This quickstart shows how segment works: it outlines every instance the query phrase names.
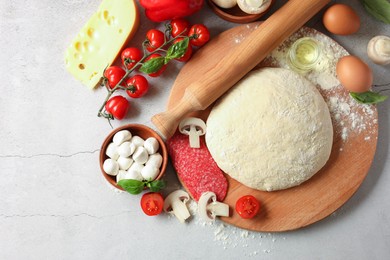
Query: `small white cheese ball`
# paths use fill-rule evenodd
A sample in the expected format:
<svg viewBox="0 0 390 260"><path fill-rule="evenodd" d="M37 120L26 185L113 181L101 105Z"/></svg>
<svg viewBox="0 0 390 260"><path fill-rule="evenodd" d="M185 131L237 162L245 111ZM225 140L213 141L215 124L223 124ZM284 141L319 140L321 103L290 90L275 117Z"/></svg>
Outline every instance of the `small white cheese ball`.
<svg viewBox="0 0 390 260"><path fill-rule="evenodd" d="M116 181L117 183L121 180L125 179L125 177L127 173L127 171L123 170L119 170L118 174L116 176Z"/></svg>
<svg viewBox="0 0 390 260"><path fill-rule="evenodd" d="M159 169L151 165L147 165L142 169L141 174L143 178L143 179L148 180L154 180L158 175L160 171L159 170Z"/></svg>
<svg viewBox="0 0 390 260"><path fill-rule="evenodd" d="M136 163L133 163L131 167L127 170L127 172L125 176L125 179L132 179L142 181L143 179L141 173L144 167L144 165Z"/></svg>
<svg viewBox="0 0 390 260"><path fill-rule="evenodd" d="M118 146L122 144L122 143L131 139L132 137L132 135L130 131L126 130L120 130L122 131L118 131L113 137L113 143L114 143Z"/></svg>
<svg viewBox="0 0 390 260"><path fill-rule="evenodd" d="M122 170L128 170L133 163L134 162L133 159L126 157L124 157L120 156L117 161L119 166L119 169Z"/></svg>
<svg viewBox="0 0 390 260"><path fill-rule="evenodd" d="M154 154L158 151L159 147L159 143L157 139L153 137L150 137L144 141L144 147L148 153L149 155Z"/></svg>
<svg viewBox="0 0 390 260"><path fill-rule="evenodd" d="M105 172L109 175L116 176L118 173L119 169L119 165L116 160L110 159L106 159L103 164L103 168Z"/></svg>
<svg viewBox="0 0 390 260"><path fill-rule="evenodd" d="M147 161L149 157L148 153L144 147L142 146L138 146L140 147L137 147L133 155L132 154L132 159L136 162L140 164L145 164Z"/></svg>
<svg viewBox="0 0 390 260"><path fill-rule="evenodd" d="M112 159L117 160L119 156L118 151L118 146L116 145L112 142L107 146L106 152L105 150L105 153L108 157Z"/></svg>
<svg viewBox="0 0 390 260"><path fill-rule="evenodd" d="M136 147L133 143L129 141L124 141L118 148L118 152L119 156L123 157L127 157L131 156L134 152L136 148Z"/></svg>
<svg viewBox="0 0 390 260"><path fill-rule="evenodd" d="M137 136L133 136L130 141L137 147L145 145L144 144L144 139L140 138L142 137Z"/></svg>
<svg viewBox="0 0 390 260"><path fill-rule="evenodd" d="M154 166L155 167L159 169L161 167L163 159L161 155L162 154L156 153L151 155L150 154L148 161L147 160L146 165Z"/></svg>

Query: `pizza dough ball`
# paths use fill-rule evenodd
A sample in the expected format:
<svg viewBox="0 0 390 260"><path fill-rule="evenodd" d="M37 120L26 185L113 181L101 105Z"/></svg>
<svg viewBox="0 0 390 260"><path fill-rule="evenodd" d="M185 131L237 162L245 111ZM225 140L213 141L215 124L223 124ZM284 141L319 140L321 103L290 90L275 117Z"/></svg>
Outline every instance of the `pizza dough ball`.
<svg viewBox="0 0 390 260"><path fill-rule="evenodd" d="M333 129L330 114L326 103L321 95L314 85L301 76L287 69L275 68L266 68L250 73L220 99L213 108L207 120L206 142L211 155L222 170L233 178L245 185L254 189L271 191L284 189L298 185L312 177L316 173L326 164L331 152L333 140Z"/></svg>

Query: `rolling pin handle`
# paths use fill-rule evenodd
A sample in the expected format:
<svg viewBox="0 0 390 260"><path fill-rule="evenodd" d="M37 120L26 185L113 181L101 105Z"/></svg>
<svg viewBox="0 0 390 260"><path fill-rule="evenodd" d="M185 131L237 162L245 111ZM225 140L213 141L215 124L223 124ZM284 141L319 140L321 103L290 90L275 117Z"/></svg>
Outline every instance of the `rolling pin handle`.
<svg viewBox="0 0 390 260"><path fill-rule="evenodd" d="M191 112L202 110L202 106L199 102L194 94L192 93L191 88L187 88L184 93L182 99L171 109L165 112L156 115L151 118L152 122L157 128L165 139L169 139L175 133L178 126L181 120L186 115Z"/></svg>

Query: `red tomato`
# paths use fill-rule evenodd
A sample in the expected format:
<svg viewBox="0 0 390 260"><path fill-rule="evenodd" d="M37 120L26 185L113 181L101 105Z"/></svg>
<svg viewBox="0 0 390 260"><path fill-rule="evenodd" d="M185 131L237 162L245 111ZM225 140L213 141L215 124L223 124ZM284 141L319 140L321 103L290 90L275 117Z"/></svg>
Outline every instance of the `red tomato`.
<svg viewBox="0 0 390 260"><path fill-rule="evenodd" d="M165 64L156 72L148 74L149 76L153 77L157 77L161 75L165 70L167 66L167 64ZM154 58L163 57L159 54L155 53L153 54L152 54L145 59L145 62Z"/></svg>
<svg viewBox="0 0 390 260"><path fill-rule="evenodd" d="M147 80L144 76L140 75L136 75L126 80L126 87L131 89L126 91L129 96L133 98L137 98L141 97L146 94L149 88L149 85Z"/></svg>
<svg viewBox="0 0 390 260"><path fill-rule="evenodd" d="M128 111L129 107L129 103L127 99L122 96L118 95L120 96L115 96L111 98L106 102L105 106L105 110L115 118L119 120L123 119L126 115Z"/></svg>
<svg viewBox="0 0 390 260"><path fill-rule="evenodd" d="M114 88L125 75L126 74L125 70L118 66L110 66L112 67L108 67L104 72L103 76L107 79L108 83L108 85L111 89ZM124 85L124 80L121 85L125 86Z"/></svg>
<svg viewBox="0 0 390 260"><path fill-rule="evenodd" d="M129 69L129 70L134 67L134 65L142 59L143 55L142 51L139 49L134 47L131 47L124 49L121 54L121 58L123 65Z"/></svg>
<svg viewBox="0 0 390 260"><path fill-rule="evenodd" d="M155 29L152 29L148 31L146 35L147 44L146 45L146 49L150 52L154 51L155 50L163 45L165 41L165 37L164 33L159 30Z"/></svg>
<svg viewBox="0 0 390 260"><path fill-rule="evenodd" d="M180 18L176 18L178 19L173 19L170 23L171 29L171 33L172 37L175 37L179 35L180 34L183 36L189 35L188 34L190 27L190 26L189 22L184 19Z"/></svg>
<svg viewBox="0 0 390 260"><path fill-rule="evenodd" d="M243 218L245 219L249 219L254 217L255 216L256 216L259 211L260 207L260 203L259 202L254 196L250 195L245 195L237 200L235 207L236 212Z"/></svg>
<svg viewBox="0 0 390 260"><path fill-rule="evenodd" d="M162 211L164 203L164 199L160 193L153 192L149 192L144 194L141 199L141 207L144 213L149 216L159 215Z"/></svg>
<svg viewBox="0 0 390 260"><path fill-rule="evenodd" d="M210 37L210 35L209 31L206 26L205 26L202 24L196 24L191 27L191 28L188 35L189 36L191 37L190 44L194 46L198 46L198 47L202 46L209 41Z"/></svg>
<svg viewBox="0 0 390 260"><path fill-rule="evenodd" d="M183 56L179 58L176 58L176 60L183 62L184 62L188 61L191 57L192 53L192 47L189 43L187 49L187 50ZM185 39L183 38L177 38L174 42L174 43L179 42Z"/></svg>

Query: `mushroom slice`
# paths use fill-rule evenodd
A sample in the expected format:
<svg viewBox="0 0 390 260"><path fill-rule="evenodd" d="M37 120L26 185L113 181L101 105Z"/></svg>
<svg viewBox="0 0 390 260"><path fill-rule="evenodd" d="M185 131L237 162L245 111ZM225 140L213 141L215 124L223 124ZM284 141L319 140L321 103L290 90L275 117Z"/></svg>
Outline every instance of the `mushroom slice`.
<svg viewBox="0 0 390 260"><path fill-rule="evenodd" d="M189 194L182 190L176 190L168 195L165 200L164 202L164 206L163 208L165 212L175 215L181 223L184 223L186 219L190 218L190 214L186 204L190 199Z"/></svg>
<svg viewBox="0 0 390 260"><path fill-rule="evenodd" d="M381 65L385 65L390 64L390 37L389 37L381 35L373 38L369 41L367 48L367 53L370 59L375 63Z"/></svg>
<svg viewBox="0 0 390 260"><path fill-rule="evenodd" d="M190 117L189 117L182 120L179 125L179 129L180 133L187 135L189 135L189 139L190 147L195 148L199 148L200 146L200 136L204 135L206 132L206 125L204 121L198 118Z"/></svg>
<svg viewBox="0 0 390 260"><path fill-rule="evenodd" d="M198 212L199 214L204 220L209 221L214 221L216 217L217 216L221 216L228 217L229 215L229 205L224 203L218 202L216 196L217 195L213 192L208 191L202 194L198 202Z"/></svg>
<svg viewBox="0 0 390 260"><path fill-rule="evenodd" d="M258 14L264 12L268 9L272 2L271 0L238 0L237 3L240 9L244 12L250 14Z"/></svg>
<svg viewBox="0 0 390 260"><path fill-rule="evenodd" d="M213 3L222 8L229 9L227 8L231 8L237 5L237 0L212 0Z"/></svg>

